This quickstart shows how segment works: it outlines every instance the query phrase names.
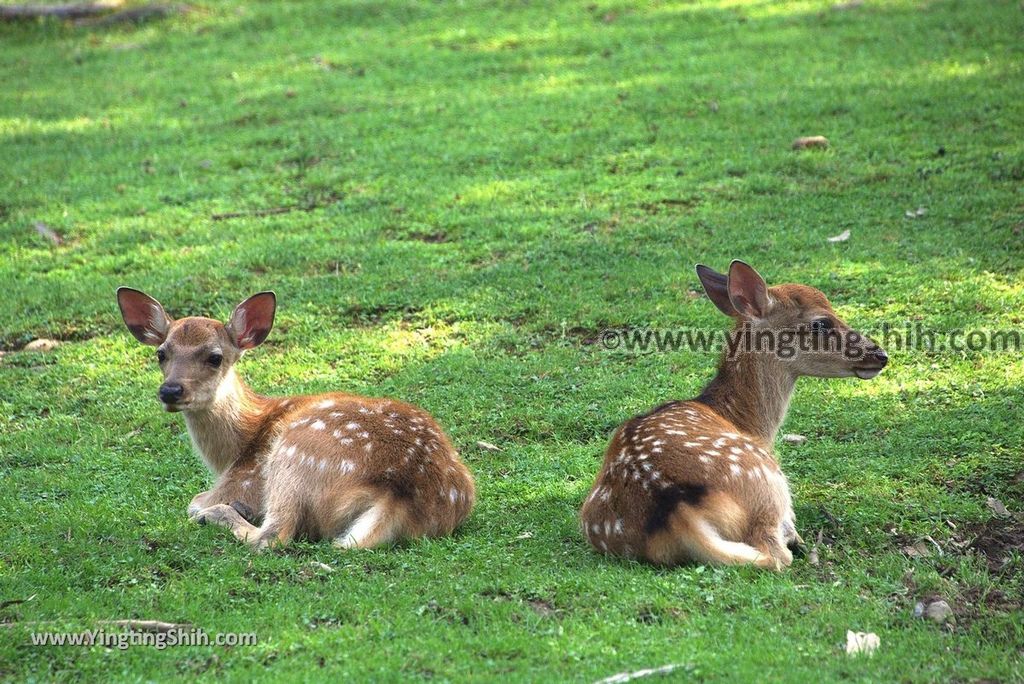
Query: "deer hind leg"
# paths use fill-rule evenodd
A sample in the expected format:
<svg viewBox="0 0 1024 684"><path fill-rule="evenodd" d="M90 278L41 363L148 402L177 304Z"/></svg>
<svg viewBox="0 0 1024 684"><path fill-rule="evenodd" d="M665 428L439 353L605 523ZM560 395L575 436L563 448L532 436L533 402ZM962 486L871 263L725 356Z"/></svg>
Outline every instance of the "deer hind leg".
<svg viewBox="0 0 1024 684"><path fill-rule="evenodd" d="M398 506L385 500L378 499L356 517L349 528L335 538L334 544L344 549L359 548L371 548L396 541L402 534L404 526L401 512Z"/></svg>
<svg viewBox="0 0 1024 684"><path fill-rule="evenodd" d="M728 540L722 537L714 527L705 521L700 521L695 527L693 534L688 545L692 553L701 560L726 565L742 565L751 564L757 567L779 571L790 562L782 563L773 555L767 545L756 547L746 543Z"/></svg>

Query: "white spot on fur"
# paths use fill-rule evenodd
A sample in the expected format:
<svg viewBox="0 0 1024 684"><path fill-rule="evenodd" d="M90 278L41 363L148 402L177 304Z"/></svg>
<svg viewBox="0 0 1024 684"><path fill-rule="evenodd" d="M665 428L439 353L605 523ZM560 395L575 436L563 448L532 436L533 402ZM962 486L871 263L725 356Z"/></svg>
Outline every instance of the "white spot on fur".
<svg viewBox="0 0 1024 684"><path fill-rule="evenodd" d="M735 464L731 464L730 467L731 474L735 477L740 475L741 471L742 472L740 467Z"/></svg>
<svg viewBox="0 0 1024 684"><path fill-rule="evenodd" d="M310 425L311 429L318 430L323 430L326 426L324 421L317 419Z"/></svg>
<svg viewBox="0 0 1024 684"><path fill-rule="evenodd" d="M318 403L317 407L321 409L325 409L333 407L335 404L335 402L329 398Z"/></svg>
<svg viewBox="0 0 1024 684"><path fill-rule="evenodd" d="M347 429L352 430L356 430L361 428L360 424L359 424L355 422L350 422L343 426Z"/></svg>

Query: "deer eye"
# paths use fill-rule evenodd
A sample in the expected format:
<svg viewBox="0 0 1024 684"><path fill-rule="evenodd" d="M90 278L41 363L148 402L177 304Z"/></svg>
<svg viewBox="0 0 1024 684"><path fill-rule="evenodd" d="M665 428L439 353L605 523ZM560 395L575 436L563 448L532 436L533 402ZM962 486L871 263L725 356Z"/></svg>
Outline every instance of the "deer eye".
<svg viewBox="0 0 1024 684"><path fill-rule="evenodd" d="M833 325L831 320L827 318L822 318L811 321L810 330L815 333L822 333L832 329Z"/></svg>
<svg viewBox="0 0 1024 684"><path fill-rule="evenodd" d="M156 353L157 357L159 363L163 363L166 359L166 354L164 350L162 349L158 349Z"/></svg>
<svg viewBox="0 0 1024 684"><path fill-rule="evenodd" d="M210 355L206 361L213 367L218 367L221 365L223 358L221 354L215 354Z"/></svg>

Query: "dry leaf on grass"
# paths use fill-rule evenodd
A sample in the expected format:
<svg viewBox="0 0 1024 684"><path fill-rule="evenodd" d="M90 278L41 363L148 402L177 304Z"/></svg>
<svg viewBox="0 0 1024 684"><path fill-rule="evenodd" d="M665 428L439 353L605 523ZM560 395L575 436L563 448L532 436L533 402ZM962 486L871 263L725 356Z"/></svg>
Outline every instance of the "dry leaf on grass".
<svg viewBox="0 0 1024 684"><path fill-rule="evenodd" d="M62 245L64 242L63 237L53 229L46 224L38 221L33 224L34 229L42 236L51 242L56 245Z"/></svg>
<svg viewBox="0 0 1024 684"><path fill-rule="evenodd" d="M807 442L807 437L803 435L792 433L783 434L782 441L788 444L799 445L803 444Z"/></svg>
<svg viewBox="0 0 1024 684"><path fill-rule="evenodd" d="M874 652L880 645L880 639L875 633L865 632L854 632L848 629L847 633L846 652L850 656L862 654L872 656Z"/></svg>
<svg viewBox="0 0 1024 684"><path fill-rule="evenodd" d="M60 345L60 341L44 338L40 338L27 343L23 349L23 351L45 352L53 350Z"/></svg>
<svg viewBox="0 0 1024 684"><path fill-rule="evenodd" d="M503 450L496 445L490 443L485 441L477 441L476 444L478 448L488 451L498 452Z"/></svg>
<svg viewBox="0 0 1024 684"><path fill-rule="evenodd" d="M792 149L799 150L813 148L826 148L830 145L828 139L823 136L807 136L796 138L792 144Z"/></svg>
<svg viewBox="0 0 1024 684"><path fill-rule="evenodd" d="M827 238L827 242L833 243L846 242L851 236L851 231L848 229L837 235Z"/></svg>

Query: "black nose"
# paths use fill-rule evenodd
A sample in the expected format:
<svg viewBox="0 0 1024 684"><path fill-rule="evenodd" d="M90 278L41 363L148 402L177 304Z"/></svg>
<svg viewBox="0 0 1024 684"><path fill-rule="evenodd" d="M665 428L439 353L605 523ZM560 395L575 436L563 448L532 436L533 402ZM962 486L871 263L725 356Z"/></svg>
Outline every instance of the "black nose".
<svg viewBox="0 0 1024 684"><path fill-rule="evenodd" d="M887 363L889 358L886 352L882 349L877 349L872 353L871 358L876 361L884 367Z"/></svg>
<svg viewBox="0 0 1024 684"><path fill-rule="evenodd" d="M166 404L174 404L181 400L183 393L183 387L179 384L169 384L165 383L160 387L158 392L160 400Z"/></svg>

